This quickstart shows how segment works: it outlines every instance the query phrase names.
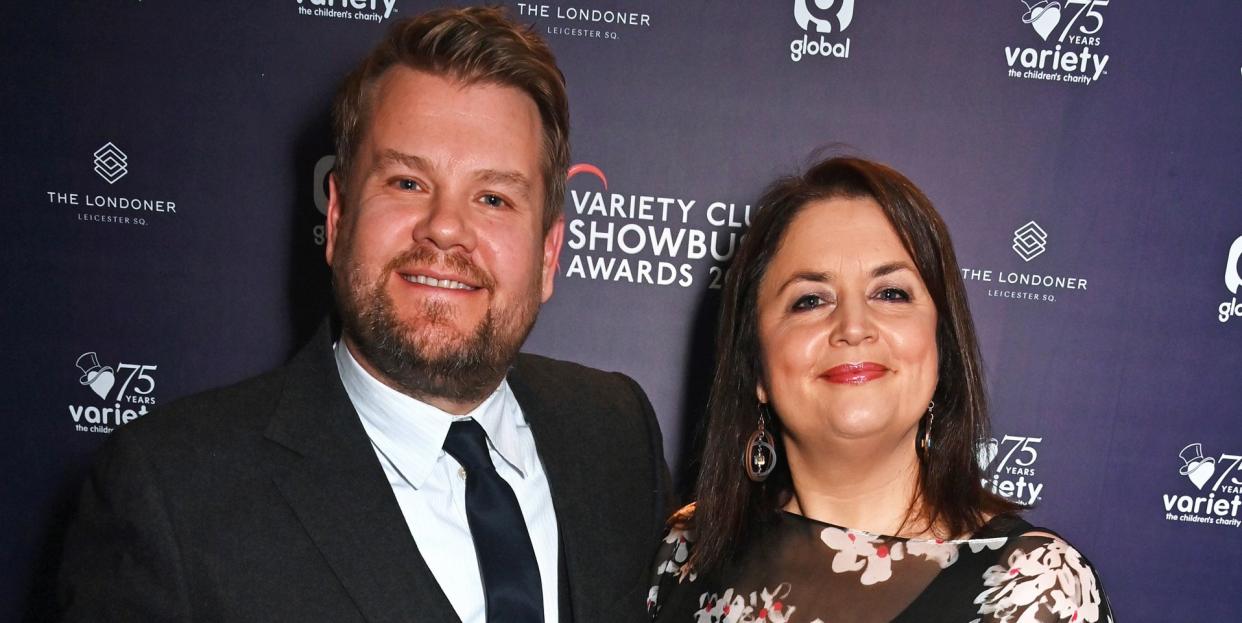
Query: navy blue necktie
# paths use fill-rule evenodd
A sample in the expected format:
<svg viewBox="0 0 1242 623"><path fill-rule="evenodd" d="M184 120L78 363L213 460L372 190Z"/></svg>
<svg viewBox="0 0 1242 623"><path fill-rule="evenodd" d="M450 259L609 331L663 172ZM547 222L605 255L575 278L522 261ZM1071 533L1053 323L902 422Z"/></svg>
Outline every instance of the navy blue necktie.
<svg viewBox="0 0 1242 623"><path fill-rule="evenodd" d="M487 623L544 623L540 574L528 530L516 497L512 489L496 471L488 452L486 432L472 419L453 422L444 444L444 450L456 459L466 471L466 513L481 573L486 605Z"/></svg>

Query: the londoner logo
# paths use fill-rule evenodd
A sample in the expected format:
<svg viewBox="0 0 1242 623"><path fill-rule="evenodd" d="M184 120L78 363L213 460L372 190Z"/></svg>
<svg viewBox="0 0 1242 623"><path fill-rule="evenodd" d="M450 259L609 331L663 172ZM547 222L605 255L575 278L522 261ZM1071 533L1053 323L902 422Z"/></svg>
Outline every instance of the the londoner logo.
<svg viewBox="0 0 1242 623"><path fill-rule="evenodd" d="M127 165L128 158L126 154L112 143L108 142L94 152L94 169L107 183L112 184L127 174L128 170Z"/></svg>
<svg viewBox="0 0 1242 623"><path fill-rule="evenodd" d="M361 21L367 21L380 22L391 17L397 10L395 6L396 0L296 0L299 14L309 16Z"/></svg>
<svg viewBox="0 0 1242 623"><path fill-rule="evenodd" d="M984 487L1002 496L1025 505L1031 505L1040 499L1045 484L1038 482L1037 464L1039 444L1043 441L1043 437L1005 435L1002 439L991 438L983 447L978 449L977 458L980 467L986 474L982 481Z"/></svg>
<svg viewBox="0 0 1242 623"><path fill-rule="evenodd" d="M151 199L127 195L111 195L94 192L71 192L63 189L45 191L49 205L77 208L77 220L85 222L146 226L154 219L177 213L177 202L164 199ZM112 141L108 141L93 152L93 169L96 175L110 186L115 184L129 173L128 164L129 156ZM95 181L85 187L100 189L105 188ZM129 182L119 186L128 186Z"/></svg>
<svg viewBox="0 0 1242 623"><path fill-rule="evenodd" d="M156 384L155 377L150 373L157 371L157 366L126 363L122 362L114 366L102 364L96 351L88 351L79 355L75 363L79 375L78 384L88 391L85 395L91 403L68 404L68 411L77 432L97 433L110 433L115 427L147 414L149 407L157 404L153 394Z"/></svg>
<svg viewBox="0 0 1242 623"><path fill-rule="evenodd" d="M1048 234L1033 220L1015 230L1012 249L1026 262L1040 255L1046 251Z"/></svg>
<svg viewBox="0 0 1242 623"><path fill-rule="evenodd" d="M652 14L643 12L609 9L588 8L569 4L530 2L516 2L516 9L519 17L537 20L536 24L546 35L587 39L614 40L622 39L627 34L649 29L652 25Z"/></svg>
<svg viewBox="0 0 1242 623"><path fill-rule="evenodd" d="M1228 300L1221 303L1218 308L1218 317L1220 322L1224 323L1234 317L1242 318L1242 303L1238 302L1239 287L1242 286L1242 266L1239 265L1242 260L1242 235L1233 241L1227 256L1224 281L1226 287L1233 296Z"/></svg>
<svg viewBox="0 0 1242 623"><path fill-rule="evenodd" d="M1205 455L1202 443L1196 442L1185 445L1178 454L1181 465L1177 468L1178 474L1184 478L1184 488L1192 493L1164 493L1163 500L1166 521L1223 525L1237 527L1242 526L1239 510L1242 506L1242 483L1238 477L1242 472L1239 464L1242 460L1242 455L1223 453L1219 455Z"/></svg>
<svg viewBox="0 0 1242 623"><path fill-rule="evenodd" d="M988 296L1014 300L1036 301L1054 303L1070 291L1087 290L1087 279L1083 277L1054 274L1036 269L1026 269L1020 268L1028 264L1035 266L1040 263L1036 259L1044 256L1049 249L1049 232L1035 220L1031 220L1013 230L1010 248L1022 261L1017 270L1000 267L987 269L968 267L961 268L963 280L989 283ZM1014 264L1015 260L1010 259L1009 263Z"/></svg>
<svg viewBox="0 0 1242 623"><path fill-rule="evenodd" d="M617 192L617 180L609 178L601 167L588 163L578 163L569 168L565 254L561 261L567 278L647 285L690 288L704 282L708 289L721 288L727 263L733 256L744 228L749 224L751 205L721 201L703 201L654 193L637 194Z"/></svg>
<svg viewBox="0 0 1242 623"><path fill-rule="evenodd" d="M1100 53L1101 31L1104 21L1104 13L1100 10L1109 4L1109 0L1039 0L1032 2L1018 0L1017 12L1027 37L1039 40L1036 46L1005 46L1004 52L1009 77L1087 85L1098 82L1106 73L1110 55Z"/></svg>
<svg viewBox="0 0 1242 623"><path fill-rule="evenodd" d="M854 12L854 0L794 0L794 20L806 33L790 42L790 59L798 63L805 56L833 57L843 59L850 57L850 38L839 36L852 24Z"/></svg>

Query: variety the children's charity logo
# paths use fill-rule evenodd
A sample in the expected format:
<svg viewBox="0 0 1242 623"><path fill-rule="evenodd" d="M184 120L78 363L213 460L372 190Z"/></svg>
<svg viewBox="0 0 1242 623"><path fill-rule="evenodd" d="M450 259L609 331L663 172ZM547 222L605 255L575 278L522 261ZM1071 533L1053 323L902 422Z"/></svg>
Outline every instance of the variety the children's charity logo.
<svg viewBox="0 0 1242 623"><path fill-rule="evenodd" d="M156 405L154 394L156 380L151 373L157 371L157 366L123 363L113 366L102 364L95 350L80 354L75 364L80 374L78 381L79 385L89 390L92 402L98 402L102 404L69 404L68 411L77 432L109 433L116 427L148 413L148 407Z"/></svg>
<svg viewBox="0 0 1242 623"><path fill-rule="evenodd" d="M1004 51L1010 77L1088 85L1098 81L1105 73L1110 56L1099 52L1104 15L1101 9L1109 4L1109 0L1039 0L1035 2L1019 1L1025 10L1021 15L1021 23L1026 24L1042 43L1042 47L1006 46Z"/></svg>
<svg viewBox="0 0 1242 623"><path fill-rule="evenodd" d="M1233 241L1227 256L1224 281L1226 287L1233 296L1228 300L1221 303L1218 308L1218 317L1220 322L1224 323L1234 317L1242 317L1242 303L1238 302L1237 297L1239 288L1242 284L1242 267L1238 266L1242 258L1242 235Z"/></svg>
<svg viewBox="0 0 1242 623"><path fill-rule="evenodd" d="M380 22L391 17L398 11L395 7L396 0L297 0L297 10L300 15L350 20Z"/></svg>
<svg viewBox="0 0 1242 623"><path fill-rule="evenodd" d="M977 281L1004 287L988 287L987 296L1007 299L1046 302L1056 302L1064 291L1087 290L1087 280L1081 277L1048 274L1044 272L1025 272L1021 270L986 269L963 267L961 271L964 281ZM1030 263L1046 253L1049 249L1050 236L1047 230L1033 219L1013 230L1010 248L1024 263Z"/></svg>
<svg viewBox="0 0 1242 623"><path fill-rule="evenodd" d="M128 156L110 141L94 152L94 171L109 184L113 184L128 172L127 164Z"/></svg>
<svg viewBox="0 0 1242 623"><path fill-rule="evenodd" d="M723 282L726 264L733 256L744 228L749 225L751 206L721 201L704 202L696 199L616 192L616 185L598 165L581 163L569 167L565 248L561 261L566 278L688 288L702 282L704 269L708 288L720 288Z"/></svg>
<svg viewBox="0 0 1242 623"><path fill-rule="evenodd" d="M797 63L805 56L834 57L844 59L850 56L850 39L846 37L833 36L845 31L853 21L854 11L854 0L794 0L794 18L799 27L808 33L814 33L818 36L813 40L809 34L804 34L790 42L790 58Z"/></svg>
<svg viewBox="0 0 1242 623"><path fill-rule="evenodd" d="M1035 221L1031 221L1014 231L1013 249L1023 260L1027 262L1043 253L1047 245L1047 234Z"/></svg>
<svg viewBox="0 0 1242 623"><path fill-rule="evenodd" d="M1237 527L1242 525L1239 513L1242 501L1242 481L1238 477L1242 472L1242 455L1224 453L1216 456L1204 455L1203 443L1195 442L1185 446L1178 454L1181 463L1176 472L1185 478L1187 484L1194 487L1193 494L1164 493L1163 500L1166 520L1179 522L1224 525Z"/></svg>
<svg viewBox="0 0 1242 623"><path fill-rule="evenodd" d="M1037 467L1038 453L1038 445L1043 441L1043 437L1005 435L1001 440L993 438L977 451L977 459L981 468L985 473L982 483L985 487L1002 496L1025 505L1031 505L1040 499L1044 484L1038 481Z"/></svg>

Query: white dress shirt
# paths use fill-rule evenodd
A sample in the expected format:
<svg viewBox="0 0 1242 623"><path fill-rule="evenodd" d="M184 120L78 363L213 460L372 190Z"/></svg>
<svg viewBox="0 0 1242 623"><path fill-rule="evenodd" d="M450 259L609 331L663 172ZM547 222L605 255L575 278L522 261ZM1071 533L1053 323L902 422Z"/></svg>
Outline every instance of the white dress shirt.
<svg viewBox="0 0 1242 623"><path fill-rule="evenodd" d="M337 366L343 385L360 417L399 504L418 549L446 596L463 623L485 623L486 617L482 582L465 509L465 471L442 448L452 421L474 418L487 433L490 456L500 476L511 486L517 498L530 535L541 578L545 622L558 622L558 531L549 487L529 426L506 380L474 411L457 417L388 387L363 369L342 341L335 348Z"/></svg>

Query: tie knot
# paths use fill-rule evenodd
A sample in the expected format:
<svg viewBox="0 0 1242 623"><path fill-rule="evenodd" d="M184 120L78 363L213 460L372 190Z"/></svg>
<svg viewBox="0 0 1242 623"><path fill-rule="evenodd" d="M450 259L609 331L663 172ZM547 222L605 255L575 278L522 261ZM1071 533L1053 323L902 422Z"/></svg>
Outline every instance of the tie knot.
<svg viewBox="0 0 1242 623"><path fill-rule="evenodd" d="M453 422L444 443L443 449L457 460L469 473L473 473L480 469L494 469L488 450L486 433L479 423L472 419Z"/></svg>

